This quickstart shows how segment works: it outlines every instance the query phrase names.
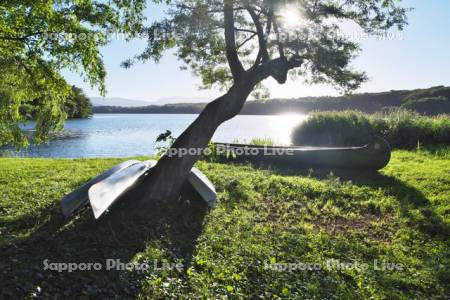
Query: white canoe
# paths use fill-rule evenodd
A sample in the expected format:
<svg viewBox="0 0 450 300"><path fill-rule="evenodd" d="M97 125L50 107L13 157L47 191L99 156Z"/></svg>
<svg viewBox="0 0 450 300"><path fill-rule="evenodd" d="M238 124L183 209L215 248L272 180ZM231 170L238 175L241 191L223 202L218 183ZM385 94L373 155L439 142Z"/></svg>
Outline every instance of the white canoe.
<svg viewBox="0 0 450 300"><path fill-rule="evenodd" d="M88 191L90 187L118 172L135 164L141 163L137 160L130 160L121 163L108 170L104 172L92 179L88 181L78 188L66 196L61 200L61 210L64 217L66 219L70 218L73 214L81 208L88 204L89 200L88 195Z"/></svg>
<svg viewBox="0 0 450 300"><path fill-rule="evenodd" d="M136 164L124 169L117 173L94 185L89 190L89 199L95 218L97 219L106 212L111 205L140 181L140 180L157 162L153 160L152 160ZM214 186L202 172L196 168L193 168L188 176L188 181L194 189L207 204L210 208L215 207L217 195Z"/></svg>
<svg viewBox="0 0 450 300"><path fill-rule="evenodd" d="M89 201L95 217L97 219L118 199L135 185L143 175L149 171L152 167L156 165L156 160L148 160L150 161L140 162L118 172L98 183L90 187L88 193L89 197Z"/></svg>
<svg viewBox="0 0 450 300"><path fill-rule="evenodd" d="M204 174L198 169L194 167L188 176L188 181L205 202L212 208L215 207L217 195L214 186Z"/></svg>

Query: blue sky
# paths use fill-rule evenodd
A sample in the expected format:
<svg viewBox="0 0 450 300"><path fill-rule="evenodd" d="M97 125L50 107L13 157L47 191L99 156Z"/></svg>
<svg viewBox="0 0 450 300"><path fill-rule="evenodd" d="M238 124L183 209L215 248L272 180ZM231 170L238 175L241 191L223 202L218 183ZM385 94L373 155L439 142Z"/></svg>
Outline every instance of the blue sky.
<svg viewBox="0 0 450 300"><path fill-rule="evenodd" d="M370 79L358 92L375 92L396 89L404 89L425 88L437 85L450 85L450 0L403 0L404 6L416 8L409 15L409 25L403 32L395 33L391 40L381 40L374 38L360 40L362 51L353 64L354 68L366 71ZM198 90L199 79L191 75L189 71L178 70L181 64L171 53L167 53L158 65L152 62L144 64L138 64L129 69L120 68L120 62L132 56L142 50L145 45L145 41L136 41L129 43L116 40L102 50L108 74L106 82L108 92L107 97L121 97L139 100L153 101L171 97L212 99L220 95L221 91L213 90ZM282 86L269 79L264 84L270 89L272 98L292 98L306 96L337 95L332 86L320 85L308 86L299 81L291 81ZM98 90L89 88L76 74L65 73L66 79L71 83L82 87L89 96L99 96ZM160 17L163 13L162 8L152 6L146 11L150 20L155 17ZM360 34L354 29L349 27L349 34Z"/></svg>

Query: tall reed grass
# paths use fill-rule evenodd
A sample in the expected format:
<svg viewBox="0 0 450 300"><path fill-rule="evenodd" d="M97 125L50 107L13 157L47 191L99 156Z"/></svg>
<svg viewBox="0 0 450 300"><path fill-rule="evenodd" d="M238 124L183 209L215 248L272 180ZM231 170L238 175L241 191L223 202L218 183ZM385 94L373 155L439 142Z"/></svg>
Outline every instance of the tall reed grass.
<svg viewBox="0 0 450 300"><path fill-rule="evenodd" d="M386 112L370 115L355 111L331 112L317 112L312 114L308 119L293 130L292 137L293 144L298 145L329 146L352 146L363 145L371 141L374 136L380 136L386 139L393 148L402 148L409 149L423 146L440 145L450 145L450 116L445 114L434 117L422 116L416 113L402 109L397 109Z"/></svg>

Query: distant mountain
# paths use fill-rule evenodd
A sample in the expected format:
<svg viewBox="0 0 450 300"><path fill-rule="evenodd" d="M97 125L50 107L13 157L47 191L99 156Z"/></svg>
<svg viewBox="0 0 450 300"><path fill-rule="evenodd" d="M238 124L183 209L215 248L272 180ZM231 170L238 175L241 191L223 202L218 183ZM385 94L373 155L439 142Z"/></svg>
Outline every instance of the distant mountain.
<svg viewBox="0 0 450 300"><path fill-rule="evenodd" d="M116 97L108 98L95 97L91 97L91 101L94 107L104 106L127 107L141 107L151 105L164 105L169 104L192 103L201 103L208 102L212 99L200 98L175 97L166 98L162 98L156 101L148 101L138 100L123 98Z"/></svg>
<svg viewBox="0 0 450 300"><path fill-rule="evenodd" d="M105 106L110 106L131 107L140 107L150 105L153 103L146 101L129 99L125 98L107 98L95 97L91 97L90 99L92 104L94 107Z"/></svg>
<svg viewBox="0 0 450 300"><path fill-rule="evenodd" d="M199 98L179 97L172 97L168 98L161 98L158 100L149 104L153 105L157 105L176 104L184 104L188 103L192 104L203 103L207 103L213 100L213 99L203 98Z"/></svg>

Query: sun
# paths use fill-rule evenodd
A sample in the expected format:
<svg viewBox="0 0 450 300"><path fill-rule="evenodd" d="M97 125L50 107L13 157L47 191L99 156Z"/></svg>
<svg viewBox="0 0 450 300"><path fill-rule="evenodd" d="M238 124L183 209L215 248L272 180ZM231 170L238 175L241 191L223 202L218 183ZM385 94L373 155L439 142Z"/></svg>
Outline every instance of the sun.
<svg viewBox="0 0 450 300"><path fill-rule="evenodd" d="M292 28L293 27L299 27L304 21L304 17L301 9L297 6L293 5L290 5L285 7L280 11L280 15L281 21L282 22L284 26Z"/></svg>

